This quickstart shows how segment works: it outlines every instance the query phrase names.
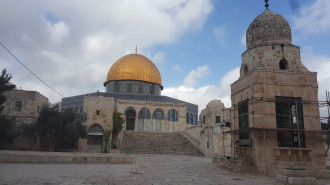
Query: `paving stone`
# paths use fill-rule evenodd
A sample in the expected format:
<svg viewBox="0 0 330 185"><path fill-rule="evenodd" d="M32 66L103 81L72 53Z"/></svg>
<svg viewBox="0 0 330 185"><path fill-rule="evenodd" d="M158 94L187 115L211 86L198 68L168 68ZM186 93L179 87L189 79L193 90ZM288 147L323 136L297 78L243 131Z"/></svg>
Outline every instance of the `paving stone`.
<svg viewBox="0 0 330 185"><path fill-rule="evenodd" d="M75 164L59 163L55 164L35 163L0 163L0 184L10 185L15 184L60 185L71 184L78 184L87 185L91 184L128 185L151 185L155 184L160 185L225 185L229 184L242 185L247 185L262 184L269 185L278 184L274 178L233 173L217 167L216 164L212 163L211 159L200 156L145 154L133 154L135 165L121 164ZM329 180L323 179L318 179L317 182L320 185L324 185L329 184ZM131 167L134 167L133 172Z"/></svg>

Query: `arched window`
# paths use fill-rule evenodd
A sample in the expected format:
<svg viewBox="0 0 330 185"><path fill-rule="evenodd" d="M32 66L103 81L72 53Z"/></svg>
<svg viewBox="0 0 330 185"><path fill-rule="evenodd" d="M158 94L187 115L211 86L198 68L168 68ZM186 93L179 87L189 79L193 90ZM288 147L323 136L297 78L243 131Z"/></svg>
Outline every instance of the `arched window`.
<svg viewBox="0 0 330 185"><path fill-rule="evenodd" d="M124 111L125 116L127 113L127 112L131 110L131 111L136 112L134 108L133 107L129 107L125 109L127 110Z"/></svg>
<svg viewBox="0 0 330 185"><path fill-rule="evenodd" d="M191 113L189 116L189 123L191 124L195 123L193 121L193 115Z"/></svg>
<svg viewBox="0 0 330 185"><path fill-rule="evenodd" d="M174 109L172 109L168 111L167 120L172 121L173 121L177 122L178 120L178 114L176 110Z"/></svg>
<svg viewBox="0 0 330 185"><path fill-rule="evenodd" d="M94 124L90 126L88 130L89 135L93 135L92 133L94 133L94 135L97 134L98 134L102 135L103 133L103 127L101 125L97 124Z"/></svg>
<svg viewBox="0 0 330 185"><path fill-rule="evenodd" d="M135 109L133 107L130 107L126 108L126 109L124 113L126 117L126 130L134 130L135 128L136 110L135 112Z"/></svg>
<svg viewBox="0 0 330 185"><path fill-rule="evenodd" d="M286 59L282 59L279 63L279 69L282 70L287 70L288 68L288 61Z"/></svg>
<svg viewBox="0 0 330 185"><path fill-rule="evenodd" d="M197 125L197 115L194 115L194 124Z"/></svg>
<svg viewBox="0 0 330 185"><path fill-rule="evenodd" d="M103 134L104 130L102 126L98 124L94 124L89 127L88 132L87 144L92 145L98 145L102 144L103 136Z"/></svg>
<svg viewBox="0 0 330 185"><path fill-rule="evenodd" d="M151 114L149 110L150 109L148 109L144 107L144 108L141 109L138 114L138 118L141 119L150 119L151 118Z"/></svg>
<svg viewBox="0 0 330 185"><path fill-rule="evenodd" d="M159 108L157 109L153 112L153 119L164 119L164 113L162 109Z"/></svg>
<svg viewBox="0 0 330 185"><path fill-rule="evenodd" d="M244 75L247 75L248 73L248 68L246 64L244 67Z"/></svg>
<svg viewBox="0 0 330 185"><path fill-rule="evenodd" d="M189 124L189 114L187 112L186 117L186 123Z"/></svg>

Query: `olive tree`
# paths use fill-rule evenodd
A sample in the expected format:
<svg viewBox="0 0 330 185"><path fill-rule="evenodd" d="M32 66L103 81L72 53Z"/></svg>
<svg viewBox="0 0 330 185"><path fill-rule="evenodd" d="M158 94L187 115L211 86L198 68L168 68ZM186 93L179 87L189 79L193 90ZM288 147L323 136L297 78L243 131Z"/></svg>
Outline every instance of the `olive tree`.
<svg viewBox="0 0 330 185"><path fill-rule="evenodd" d="M36 132L41 136L48 136L49 142L49 151L54 151L57 143L63 138L66 137L73 138L71 139L76 140L80 137L83 138L87 138L87 134L86 127L82 123L86 117L83 115L74 113L70 111L59 111L59 103L51 106L44 106L41 111L38 119L35 126Z"/></svg>

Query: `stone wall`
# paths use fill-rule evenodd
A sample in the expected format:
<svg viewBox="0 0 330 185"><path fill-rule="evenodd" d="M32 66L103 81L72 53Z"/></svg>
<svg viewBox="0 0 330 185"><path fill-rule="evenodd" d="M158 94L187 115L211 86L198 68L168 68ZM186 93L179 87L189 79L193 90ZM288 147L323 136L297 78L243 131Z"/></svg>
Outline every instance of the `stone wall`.
<svg viewBox="0 0 330 185"><path fill-rule="evenodd" d="M199 116L199 124L200 125L185 129L185 133L189 135L195 143L197 143L200 149L204 155L208 157L212 157L224 155L231 155L231 135L225 132L230 130L230 125L226 126L226 122L231 122L230 117L230 109L225 108L224 104L219 100L212 100L207 104L206 108L202 110Z"/></svg>
<svg viewBox="0 0 330 185"><path fill-rule="evenodd" d="M24 123L30 124L31 123L35 122L38 117L39 117L39 113L44 105L48 105L48 100L46 97L35 91L16 90L12 90L4 93L6 97L6 101L4 104L4 109L2 112L3 115L10 118L15 118L15 124L20 125Z"/></svg>
<svg viewBox="0 0 330 185"><path fill-rule="evenodd" d="M230 113L230 109L226 108L223 103L219 100L212 100L207 104L206 108L202 110L199 116L199 123L202 128L199 134L199 141L201 150L206 156L213 157L221 155L231 155L231 135L224 132L230 131L230 125L225 125L231 122Z"/></svg>
<svg viewBox="0 0 330 185"><path fill-rule="evenodd" d="M185 104L181 103L168 103L156 102L140 101L118 100L116 103L116 107L118 111L124 114L125 120L126 118L125 112L128 108L132 108L134 109L136 113L134 130L153 131L168 132L172 132L183 131L188 126L186 123L186 112L187 108ZM139 127L139 122L138 115L139 111L143 108L147 108L150 112L151 116L150 119L144 119L143 122L143 126ZM168 111L174 109L176 110L178 114L178 121L171 121L167 120ZM164 119L158 121L152 118L153 114L153 112L157 109L161 109L164 113ZM157 130L156 128L157 122L161 125L161 127L160 125L161 130ZM124 128L126 128L126 125L124 125Z"/></svg>
<svg viewBox="0 0 330 185"><path fill-rule="evenodd" d="M32 91L18 90L14 90L8 91L4 93L6 100L2 113L5 117L14 119L16 128L20 129L23 124L31 124L37 121L40 112L43 106L48 106L48 99L44 96L39 93L40 92ZM35 136L30 138L22 137L18 137L12 138L12 140L6 143L2 143L2 147L7 149L14 150L41 150L40 137Z"/></svg>
<svg viewBox="0 0 330 185"><path fill-rule="evenodd" d="M81 138L78 139L78 144L77 151L80 152L86 152L87 150L87 139Z"/></svg>
<svg viewBox="0 0 330 185"><path fill-rule="evenodd" d="M287 60L287 65L285 71L290 72L308 72L308 69L302 64L300 56L300 48L296 46L292 45L271 44L261 47L257 47L250 49L243 53L242 58L242 65L240 71L240 77L245 76L257 70L283 71L283 69L280 69L279 62L283 59Z"/></svg>
<svg viewBox="0 0 330 185"><path fill-rule="evenodd" d="M86 121L82 124L86 125L87 129L94 124L98 124L102 126L104 130L112 130L113 126L113 121L112 119L115 105L114 104L114 98L98 96L96 97L89 96L85 96L84 98L83 111L87 116L87 117ZM98 113L99 115L96 114Z"/></svg>
<svg viewBox="0 0 330 185"><path fill-rule="evenodd" d="M317 176L325 167L324 148L321 143L320 126L318 100L318 91L316 73L310 72L271 71L259 70L242 77L231 85L232 93L232 101L234 109L234 114L232 114L233 126L233 130L238 130L239 125L237 104L240 102L248 99L249 119L249 128L259 129L250 132L250 148L245 148L243 153L243 147L233 146L235 157L242 157L241 154L247 154L253 161L256 167L258 173L269 175L274 175L281 172L284 168L305 168L310 171L310 175ZM306 147L302 148L297 148L279 147L278 144L275 98L276 96L287 97L300 97L303 102L303 112L305 140ZM233 142L237 142L239 139L235 133Z"/></svg>
<svg viewBox="0 0 330 185"><path fill-rule="evenodd" d="M226 155L227 156L231 156L231 135L228 133L224 133L229 130L231 129L229 128L221 127L220 132L220 133L215 132L215 131L214 127L210 126L193 126L195 127L190 127L185 130L185 134L189 136L189 139L197 145L203 154L207 157L214 157Z"/></svg>
<svg viewBox="0 0 330 185"><path fill-rule="evenodd" d="M187 135L192 142L199 147L203 154L205 155L203 151L202 152L202 147L200 147L201 143L201 136L200 134L203 129L203 127L199 125L198 126L194 126L186 128L185 132L184 130L185 135Z"/></svg>

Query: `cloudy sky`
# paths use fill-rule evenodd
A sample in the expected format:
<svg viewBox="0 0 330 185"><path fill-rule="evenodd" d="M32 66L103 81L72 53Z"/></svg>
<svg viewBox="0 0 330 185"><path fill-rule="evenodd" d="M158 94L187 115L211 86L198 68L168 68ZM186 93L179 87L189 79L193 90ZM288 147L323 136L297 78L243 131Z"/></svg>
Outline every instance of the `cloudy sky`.
<svg viewBox="0 0 330 185"><path fill-rule="evenodd" d="M210 100L221 99L228 108L231 104L230 99L230 84L239 78L239 68L241 64L241 54L246 50L245 41L245 33L250 23L265 9L263 0L119 0L31 0L27 1L19 0L0 0L0 41L37 75L64 96L71 96L105 90L103 86L108 71L113 63L122 56L135 52L136 44L138 48L138 53L145 55L153 61L161 72L164 89L161 94L198 104L201 111ZM282 15L287 19L292 28L293 44L301 47L302 62L309 70L318 72L319 92L319 100L325 100L325 90L330 90L330 0L271 0L269 9ZM39 81L24 68L2 48L0 48L0 69L6 68L13 77L12 82L22 89L39 91L53 102L60 101L61 97Z"/></svg>

